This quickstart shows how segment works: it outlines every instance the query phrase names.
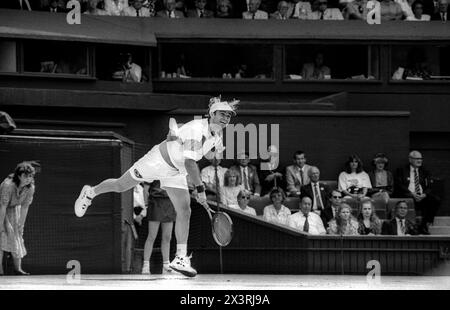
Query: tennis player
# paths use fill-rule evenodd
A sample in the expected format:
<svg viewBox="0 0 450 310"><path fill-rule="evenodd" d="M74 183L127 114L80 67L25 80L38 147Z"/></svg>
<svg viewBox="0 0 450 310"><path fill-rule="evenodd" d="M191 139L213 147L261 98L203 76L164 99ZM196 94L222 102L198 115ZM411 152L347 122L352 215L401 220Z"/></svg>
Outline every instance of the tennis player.
<svg viewBox="0 0 450 310"><path fill-rule="evenodd" d="M198 273L191 266L190 260L191 256L187 256L187 245L191 212L190 205L190 197L187 182L187 174L196 187L194 193L198 202L202 204L206 203L205 189L201 179L199 169L196 162L204 156L209 157L223 152L222 130L229 124L232 115L236 115L235 111L239 102L235 100L230 102L222 101L220 97L215 97L210 99L208 114L208 118L196 119L185 124L178 128L172 119L168 136L166 140L155 146L118 179L107 179L95 186L85 185L75 203L75 214L79 217L83 216L95 197L101 194L111 192L124 192L144 181L150 183L155 180L160 180L161 188L165 189L177 213L175 228L175 234L177 242L177 249L176 256L169 266L174 270L192 278Z"/></svg>

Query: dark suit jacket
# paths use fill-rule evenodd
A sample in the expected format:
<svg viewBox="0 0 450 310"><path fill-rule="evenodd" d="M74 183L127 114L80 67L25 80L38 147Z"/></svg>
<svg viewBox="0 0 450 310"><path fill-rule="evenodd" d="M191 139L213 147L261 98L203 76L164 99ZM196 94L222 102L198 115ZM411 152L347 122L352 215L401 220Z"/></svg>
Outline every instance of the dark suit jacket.
<svg viewBox="0 0 450 310"><path fill-rule="evenodd" d="M329 202L329 198L332 190L331 189L327 184L322 183L319 180L319 187L322 203L323 201L323 207L325 208L328 206ZM301 199L306 196L311 198L313 202L313 206L314 204L314 195L313 186L312 188L313 183L312 182L309 184L301 187L301 192L300 199Z"/></svg>
<svg viewBox="0 0 450 310"><path fill-rule="evenodd" d="M198 14L197 9L191 9L193 10L188 10L186 15L187 15L188 18L200 18L200 16ZM205 9L203 18L212 18L214 17L214 13L212 11L208 10Z"/></svg>
<svg viewBox="0 0 450 310"><path fill-rule="evenodd" d="M395 189L397 197L413 197L411 193L408 188L410 181L410 164L401 168L397 169L395 183ZM431 174L427 170L422 167L418 168L419 178L419 182L422 188L424 193L428 195L432 195L431 190Z"/></svg>
<svg viewBox="0 0 450 310"><path fill-rule="evenodd" d="M387 186L384 188L383 189L387 191L390 195L392 195L394 188L394 179L393 174L389 171L387 171ZM378 191L377 189L381 189L375 187L376 182L375 175L375 171L370 171L368 174L372 185L372 189L368 189L368 194L370 195Z"/></svg>
<svg viewBox="0 0 450 310"><path fill-rule="evenodd" d="M259 179L257 169L256 167L250 164L248 166L248 173L247 177L248 179L248 183L252 192L255 193L261 194L261 188ZM244 184L244 180L242 179L241 170L239 165L235 165L230 167L230 169L234 169L235 170L239 173L242 184L243 186Z"/></svg>
<svg viewBox="0 0 450 310"><path fill-rule="evenodd" d="M397 235L397 225L396 218L391 219L393 220L388 221L384 221L382 227L382 235ZM413 235L417 235L418 233L417 227L414 223L407 219L405 219L405 223L406 229L405 233L408 234Z"/></svg>

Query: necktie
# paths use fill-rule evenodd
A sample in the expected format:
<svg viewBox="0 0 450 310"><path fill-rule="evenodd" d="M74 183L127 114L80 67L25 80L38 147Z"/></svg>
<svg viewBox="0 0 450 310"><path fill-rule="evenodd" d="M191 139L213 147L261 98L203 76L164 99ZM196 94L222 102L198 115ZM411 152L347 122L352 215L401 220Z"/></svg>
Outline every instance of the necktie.
<svg viewBox="0 0 450 310"><path fill-rule="evenodd" d="M244 168L243 169L243 174L244 184L244 188L247 190L249 190L249 186L248 179L246 171L246 167Z"/></svg>
<svg viewBox="0 0 450 310"><path fill-rule="evenodd" d="M299 171L301 182L301 186L305 185L304 184L304 180L303 171L301 167L299 170Z"/></svg>
<svg viewBox="0 0 450 310"><path fill-rule="evenodd" d="M293 7L292 14L291 12L290 18L294 18L295 12L296 12L297 4Z"/></svg>
<svg viewBox="0 0 450 310"><path fill-rule="evenodd" d="M140 16L140 12L137 8L136 10L136 16L139 17Z"/></svg>
<svg viewBox="0 0 450 310"><path fill-rule="evenodd" d="M255 13L252 14L252 19L255 19Z"/></svg>
<svg viewBox="0 0 450 310"><path fill-rule="evenodd" d="M204 12L202 9L200 12L200 18L203 18L204 16Z"/></svg>
<svg viewBox="0 0 450 310"><path fill-rule="evenodd" d="M406 220L402 219L400 221L401 225L401 229L403 236L406 232L406 229L404 221Z"/></svg>
<svg viewBox="0 0 450 310"><path fill-rule="evenodd" d="M420 183L418 174L417 169L416 167L414 170L414 178L415 188L415 192L416 194L420 194Z"/></svg>
<svg viewBox="0 0 450 310"><path fill-rule="evenodd" d="M309 232L309 228L308 215L305 215L305 220L303 230L305 232Z"/></svg>
<svg viewBox="0 0 450 310"><path fill-rule="evenodd" d="M320 20L323 20L324 18L324 13L322 12L321 11Z"/></svg>
<svg viewBox="0 0 450 310"><path fill-rule="evenodd" d="M320 193L318 188L319 184L320 183L315 183L313 187L314 189L314 193L317 209L322 210L323 208L320 197Z"/></svg>

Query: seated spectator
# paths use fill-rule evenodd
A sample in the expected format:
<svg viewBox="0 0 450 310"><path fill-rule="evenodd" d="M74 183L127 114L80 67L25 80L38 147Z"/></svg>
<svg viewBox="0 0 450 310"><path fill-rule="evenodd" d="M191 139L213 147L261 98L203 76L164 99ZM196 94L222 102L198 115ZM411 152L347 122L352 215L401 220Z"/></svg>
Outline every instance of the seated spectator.
<svg viewBox="0 0 450 310"><path fill-rule="evenodd" d="M66 8L65 9L65 4L63 1L62 3L58 0L50 0L48 5L43 7L42 10L43 11L57 13L66 13L68 12Z"/></svg>
<svg viewBox="0 0 450 310"><path fill-rule="evenodd" d="M312 12L310 2L308 1L293 0L293 2L289 2L290 7L288 11L288 14L289 18L299 19L304 20L308 19L308 15Z"/></svg>
<svg viewBox="0 0 450 310"><path fill-rule="evenodd" d="M329 202L325 207L322 213L321 212L321 217L324 224L325 228L328 228L328 224L332 219L336 217L337 211L339 208L341 204L342 200L342 194L337 190L333 190L330 195Z"/></svg>
<svg viewBox="0 0 450 310"><path fill-rule="evenodd" d="M382 235L396 235L400 236L411 235L417 235L418 233L416 225L406 218L408 211L408 206L406 201L399 201L395 207L395 216L392 220L384 222L382 226Z"/></svg>
<svg viewBox="0 0 450 310"><path fill-rule="evenodd" d="M330 195L331 191L330 187L326 184L319 182L320 176L320 170L316 167L312 166L308 171L308 175L311 181L309 185L302 186L301 191L301 197L307 196L311 198L312 202L312 211L320 216L326 206L328 202L328 198Z"/></svg>
<svg viewBox="0 0 450 310"><path fill-rule="evenodd" d="M249 0L248 9L248 11L242 13L242 18L245 19L268 19L268 15L266 11L259 10L259 8L261 4L261 0Z"/></svg>
<svg viewBox="0 0 450 310"><path fill-rule="evenodd" d="M271 190L275 188L282 187L282 176L281 172L277 171L277 168L279 164L279 157L278 150L275 145L271 145L268 149L269 157L267 160L261 161L261 174L260 174L262 181L262 186L261 195L264 196L269 194Z"/></svg>
<svg viewBox="0 0 450 310"><path fill-rule="evenodd" d="M293 228L301 231L315 235L319 235L326 234L326 231L323 225L322 219L315 213L311 211L312 202L311 198L306 196L301 199L300 207L300 211L291 215L288 221L288 225Z"/></svg>
<svg viewBox="0 0 450 310"><path fill-rule="evenodd" d="M261 188L259 179L257 169L256 167L250 164L250 159L248 153L242 153L238 155L237 165L230 166L230 168L236 171L239 175L240 180L242 180L242 185L244 189L248 190L255 196L259 197L261 193Z"/></svg>
<svg viewBox="0 0 450 310"><path fill-rule="evenodd" d="M286 167L286 179L288 195L295 197L299 197L301 193L301 187L310 183L310 180L308 175L308 171L311 167L306 162L306 157L303 151L299 150L294 153L293 159L294 165L289 165L291 166Z"/></svg>
<svg viewBox="0 0 450 310"><path fill-rule="evenodd" d="M212 18L214 17L214 13L212 11L208 10L205 8L207 4L207 0L195 0L195 9L189 10L187 12L187 17L190 18Z"/></svg>
<svg viewBox="0 0 450 310"><path fill-rule="evenodd" d="M361 204L360 211L358 215L358 220L359 224L358 233L361 235L377 235L381 234L382 223L375 213L374 205L370 199L366 199Z"/></svg>
<svg viewBox="0 0 450 310"><path fill-rule="evenodd" d="M280 1L278 4L277 8L278 10L271 14L270 13L270 18L273 19L285 20L289 19L289 17L288 12L290 7L287 1Z"/></svg>
<svg viewBox="0 0 450 310"><path fill-rule="evenodd" d="M184 13L176 9L177 4L176 0L164 0L164 5L165 9L163 10L158 11L156 15L157 17L170 18L184 18Z"/></svg>
<svg viewBox="0 0 450 310"><path fill-rule="evenodd" d="M224 186L220 190L220 198L221 204L227 207L234 207L238 206L237 196L242 189L244 189L241 183L240 175L237 171L232 169L228 169L224 176Z"/></svg>
<svg viewBox="0 0 450 310"><path fill-rule="evenodd" d="M102 16L107 15L109 14L104 10L99 8L99 0L90 0L88 1L87 10L82 14L93 15L98 15Z"/></svg>
<svg viewBox="0 0 450 310"><path fill-rule="evenodd" d="M423 50L417 48L412 50L408 55L408 64L403 74L403 79L420 80L426 80L430 79L431 74L427 68L427 63L425 54Z"/></svg>
<svg viewBox="0 0 450 310"><path fill-rule="evenodd" d="M421 153L417 151L412 151L409 155L409 164L397 170L395 183L397 190L397 195L400 197L406 197L414 199L416 214L420 214L422 218L420 223L419 232L423 234L429 234L428 227L433 224L435 216L439 206L439 199L432 191L431 185L433 181L430 172L423 167L423 158Z"/></svg>
<svg viewBox="0 0 450 310"><path fill-rule="evenodd" d="M219 194L221 189L224 185L224 179L227 168L220 166L221 160L214 157L210 161L211 165L206 167L201 170L201 177L202 181L205 185L205 189L207 193L216 195L218 193L216 189L217 182L218 180ZM217 177L216 174L216 167L217 169Z"/></svg>
<svg viewBox="0 0 450 310"><path fill-rule="evenodd" d="M302 72L302 78L307 80L312 79L318 80L329 79L331 78L330 68L324 65L324 54L322 53L317 53L315 57L314 62L306 63L303 65Z"/></svg>
<svg viewBox="0 0 450 310"><path fill-rule="evenodd" d="M125 83L138 83L142 81L142 68L138 65L133 62L132 55L129 53L120 54L119 65L118 70L113 73L113 79L120 80Z"/></svg>
<svg viewBox="0 0 450 310"><path fill-rule="evenodd" d="M420 1L418 0L414 2L413 1L412 8L413 15L406 18L407 21L430 21L431 17L429 16L431 15L423 14L423 3Z"/></svg>
<svg viewBox="0 0 450 310"><path fill-rule="evenodd" d="M237 197L238 205L230 205L230 208L237 209L245 213L255 216L257 216L256 211L254 208L248 206L251 196L249 191L245 190L240 190Z"/></svg>
<svg viewBox="0 0 450 310"><path fill-rule="evenodd" d="M104 0L105 4L105 11L111 16L123 16L124 14L124 10L129 6L128 4L128 0Z"/></svg>
<svg viewBox="0 0 450 310"><path fill-rule="evenodd" d="M448 0L437 0L438 4L433 12L431 16L431 20L438 20L444 22L446 22L448 19L450 15L450 8L448 5Z"/></svg>
<svg viewBox="0 0 450 310"><path fill-rule="evenodd" d="M358 221L351 215L351 208L347 203L342 203L339 209L335 218L331 220L328 224L328 234L333 235L359 235L358 231L359 225Z"/></svg>
<svg viewBox="0 0 450 310"><path fill-rule="evenodd" d="M149 8L143 7L143 1L145 0L132 0L132 6L126 7L123 14L124 16L143 17L151 17Z"/></svg>
<svg viewBox="0 0 450 310"><path fill-rule="evenodd" d="M345 164L345 171L341 172L338 179L338 189L346 196L343 198L352 198L357 200L361 200L363 198L367 196L368 189L372 188L369 176L363 169L363 165L361 159L356 155L351 155Z"/></svg>
<svg viewBox="0 0 450 310"><path fill-rule="evenodd" d="M263 217L265 221L274 223L278 224L287 225L290 214L291 216L291 211L286 207L282 204L285 199L285 195L282 189L278 188L272 190L269 195L271 200L272 204L265 207L263 213Z"/></svg>
<svg viewBox="0 0 450 310"><path fill-rule="evenodd" d="M313 1L317 7L318 4L318 9L317 11L313 11L308 15L307 19L310 20L342 20L344 19L341 12L336 8L328 8L328 0L313 0Z"/></svg>
<svg viewBox="0 0 450 310"><path fill-rule="evenodd" d="M216 13L215 17L218 18L233 18L233 7L230 1L231 0L218 0L217 3Z"/></svg>
<svg viewBox="0 0 450 310"><path fill-rule="evenodd" d="M367 7L367 0L354 0L354 1L346 3L342 13L343 13L343 17L347 20L362 20L366 21L367 19L368 8Z"/></svg>
<svg viewBox="0 0 450 310"><path fill-rule="evenodd" d="M397 20L401 20L403 18L404 14L401 5L397 3L392 0L381 0L380 3L380 9L381 21Z"/></svg>
<svg viewBox="0 0 450 310"><path fill-rule="evenodd" d="M389 171L385 169L388 163L388 158L382 153L378 153L373 160L373 164L375 167L374 171L369 172L369 176L372 187L371 189L368 189L368 195L377 200L382 200L386 205L388 202L390 197L393 193L394 185L394 181L393 174Z"/></svg>

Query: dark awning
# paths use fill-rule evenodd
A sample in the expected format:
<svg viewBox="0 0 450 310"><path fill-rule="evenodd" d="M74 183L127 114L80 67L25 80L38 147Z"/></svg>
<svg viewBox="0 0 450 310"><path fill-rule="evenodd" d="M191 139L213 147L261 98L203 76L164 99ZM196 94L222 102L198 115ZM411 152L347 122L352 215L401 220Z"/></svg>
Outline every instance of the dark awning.
<svg viewBox="0 0 450 310"><path fill-rule="evenodd" d="M81 15L81 24L69 25L66 20L66 14L33 11L32 12L16 10L0 9L0 37L23 38L29 39L52 40L104 43L117 44L147 46L156 46L156 39L153 32L142 26L141 21L133 17L120 17Z"/></svg>

